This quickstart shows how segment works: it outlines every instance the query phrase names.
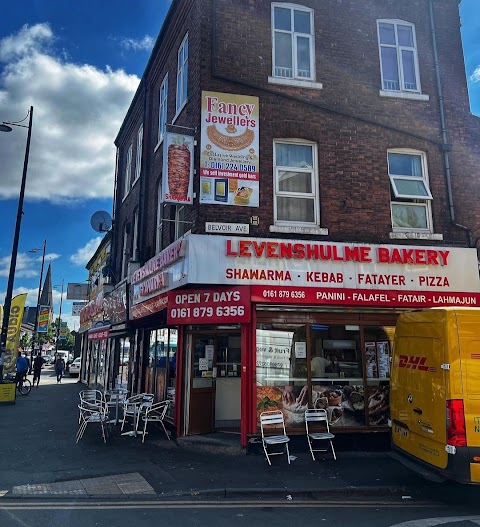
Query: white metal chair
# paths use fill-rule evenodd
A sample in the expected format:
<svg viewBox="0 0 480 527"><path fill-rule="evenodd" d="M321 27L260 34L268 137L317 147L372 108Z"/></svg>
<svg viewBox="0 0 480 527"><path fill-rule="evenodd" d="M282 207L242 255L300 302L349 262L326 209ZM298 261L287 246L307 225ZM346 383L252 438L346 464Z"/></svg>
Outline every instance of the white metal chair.
<svg viewBox="0 0 480 527"><path fill-rule="evenodd" d="M136 432L138 428L138 425L141 413L149 406L153 403L154 398L154 394L140 393L142 394L135 395L125 399L123 406L123 418L122 422L121 431L123 430L125 423L127 417L133 418L133 430Z"/></svg>
<svg viewBox="0 0 480 527"><path fill-rule="evenodd" d="M80 426L76 436L76 444L83 436L88 424L97 423L101 425L103 439L105 443L107 442L108 430L108 413L106 405L103 403L95 408L91 406L87 406L80 404L78 406L80 413Z"/></svg>
<svg viewBox="0 0 480 527"><path fill-rule="evenodd" d="M170 403L169 399L161 402L155 403L147 407L146 408L144 414L141 418L144 423L143 431L142 444L144 442L146 433L147 425L150 422L160 423L163 428L168 440L170 440L169 434L165 427L164 423L164 419L168 409Z"/></svg>
<svg viewBox="0 0 480 527"><path fill-rule="evenodd" d="M268 411L260 413L260 422L263 448L269 465L271 465L270 456L275 455L281 455L286 452L289 465L290 463L290 457L288 445L290 439L286 434L284 419L283 413L279 410L274 411ZM285 449L281 452L267 452L267 445L276 445L278 444L285 444ZM273 429L280 430L284 434L276 435L268 435L268 431L273 430Z"/></svg>
<svg viewBox="0 0 480 527"><path fill-rule="evenodd" d="M88 390L83 390L79 392L80 402L81 407L89 408L95 410L105 402L105 398L103 393L101 391L93 389L86 389ZM81 411L79 417L79 425L81 421Z"/></svg>
<svg viewBox="0 0 480 527"><path fill-rule="evenodd" d="M334 460L336 460L336 456L332 441L336 436L330 432L328 420L328 415L325 409L307 409L305 412L305 422L307 438L310 450L313 460L315 460L314 452L327 452L329 448L328 443L330 444ZM320 441L324 444L328 442L326 446L314 449L311 441ZM314 431L310 429L313 427L312 423L321 423L322 425L323 431Z"/></svg>

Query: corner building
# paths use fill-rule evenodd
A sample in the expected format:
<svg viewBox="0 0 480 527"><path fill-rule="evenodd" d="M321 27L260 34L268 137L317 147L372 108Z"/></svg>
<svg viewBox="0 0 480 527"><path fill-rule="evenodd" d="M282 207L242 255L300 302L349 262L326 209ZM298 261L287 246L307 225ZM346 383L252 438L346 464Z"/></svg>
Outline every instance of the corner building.
<svg viewBox="0 0 480 527"><path fill-rule="evenodd" d="M480 121L470 114L456 0L356 0L288 3L259 0L173 0L136 94L115 141L118 148L111 264L117 282L128 281L129 385L134 392L148 391L172 401L169 418L180 436L221 430L238 431L243 445L258 432L258 416L263 410L282 409L290 433L304 433L303 416L306 407L325 408L335 433L379 432L388 430L389 362L397 314L412 308L451 305L480 306L480 288L475 234L480 226L478 177Z"/></svg>

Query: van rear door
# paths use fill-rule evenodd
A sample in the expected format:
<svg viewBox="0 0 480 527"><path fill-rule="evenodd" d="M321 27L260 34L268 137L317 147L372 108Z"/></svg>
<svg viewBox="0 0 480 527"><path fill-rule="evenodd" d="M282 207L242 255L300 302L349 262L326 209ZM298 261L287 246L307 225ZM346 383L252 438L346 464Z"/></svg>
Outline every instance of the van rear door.
<svg viewBox="0 0 480 527"><path fill-rule="evenodd" d="M416 312L401 315L398 320L395 335L395 343L392 367L391 396L392 437L395 445L406 452L436 467L446 468L448 455L445 449L446 441L446 401L445 370L441 369L445 361L445 340L443 318L446 314L442 311Z"/></svg>

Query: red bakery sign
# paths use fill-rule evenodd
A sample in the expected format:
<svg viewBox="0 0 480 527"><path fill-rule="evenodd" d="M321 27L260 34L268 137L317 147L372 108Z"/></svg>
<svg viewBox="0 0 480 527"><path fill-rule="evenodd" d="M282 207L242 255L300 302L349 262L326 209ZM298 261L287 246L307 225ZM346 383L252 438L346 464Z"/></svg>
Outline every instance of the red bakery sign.
<svg viewBox="0 0 480 527"><path fill-rule="evenodd" d="M246 286L236 286L232 287L225 287L177 291L169 291L168 296L168 305L167 324L233 324L249 322L251 314L250 303L250 288Z"/></svg>

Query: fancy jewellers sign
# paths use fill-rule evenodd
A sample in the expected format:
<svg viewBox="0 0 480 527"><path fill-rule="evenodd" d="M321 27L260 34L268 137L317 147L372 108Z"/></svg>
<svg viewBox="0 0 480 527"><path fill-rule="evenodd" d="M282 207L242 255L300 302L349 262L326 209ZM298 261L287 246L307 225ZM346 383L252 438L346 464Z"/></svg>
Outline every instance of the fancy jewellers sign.
<svg viewBox="0 0 480 527"><path fill-rule="evenodd" d="M354 244L287 240L191 235L189 239L189 259L193 264L189 271L189 283L241 285L251 285L255 301L271 302L342 303L353 305L409 305L416 300L419 305L480 305L480 287L476 249L423 246ZM429 294L435 292L435 298ZM409 298L409 294L418 296ZM211 255L218 255L214 260Z"/></svg>

